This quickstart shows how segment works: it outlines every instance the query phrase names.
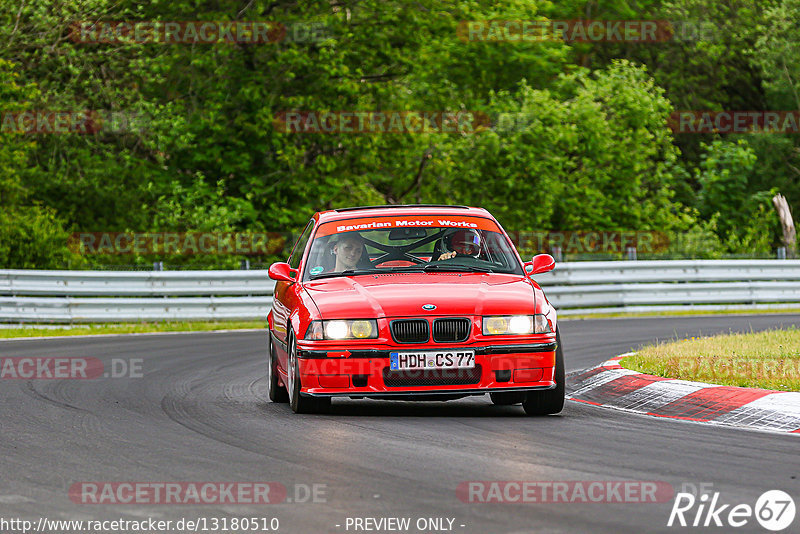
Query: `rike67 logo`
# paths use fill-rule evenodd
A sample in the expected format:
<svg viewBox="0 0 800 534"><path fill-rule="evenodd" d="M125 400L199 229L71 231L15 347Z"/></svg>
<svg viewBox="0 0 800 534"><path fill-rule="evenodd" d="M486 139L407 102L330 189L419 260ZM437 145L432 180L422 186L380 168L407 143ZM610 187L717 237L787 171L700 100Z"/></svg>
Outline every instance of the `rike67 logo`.
<svg viewBox="0 0 800 534"><path fill-rule="evenodd" d="M700 491L692 484L684 484L681 490L692 489L691 493L683 490L677 494L666 526L697 527L730 527L737 528L748 526L752 529L757 524L770 531L777 532L785 530L793 523L796 513L795 503L790 495L780 490L767 491L758 497L754 504L746 503L724 503L719 492L709 492L713 484L700 484Z"/></svg>

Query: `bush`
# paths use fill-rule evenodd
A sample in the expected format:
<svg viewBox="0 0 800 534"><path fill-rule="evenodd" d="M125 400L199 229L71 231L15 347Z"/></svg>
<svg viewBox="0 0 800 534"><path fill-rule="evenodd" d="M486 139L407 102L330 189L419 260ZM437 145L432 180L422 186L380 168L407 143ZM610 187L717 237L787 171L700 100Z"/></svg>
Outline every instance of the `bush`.
<svg viewBox="0 0 800 534"><path fill-rule="evenodd" d="M83 261L69 251L67 239L69 234L52 209L37 206L17 207L0 211L0 268L33 269L48 269L74 267Z"/></svg>

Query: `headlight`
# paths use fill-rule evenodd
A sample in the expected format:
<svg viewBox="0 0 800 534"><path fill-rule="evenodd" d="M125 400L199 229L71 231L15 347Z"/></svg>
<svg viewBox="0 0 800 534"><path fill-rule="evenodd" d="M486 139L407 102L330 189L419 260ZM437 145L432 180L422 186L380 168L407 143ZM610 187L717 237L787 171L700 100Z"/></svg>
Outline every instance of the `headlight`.
<svg viewBox="0 0 800 534"><path fill-rule="evenodd" d="M377 321L373 319L368 320L361 319L357 320L336 320L314 321L310 324L305 336L305 340L333 340L356 339L372 339L377 338L378 330Z"/></svg>
<svg viewBox="0 0 800 534"><path fill-rule="evenodd" d="M348 325L345 321L329 321L324 324L325 337L329 339L345 339L348 335L349 330Z"/></svg>
<svg viewBox="0 0 800 534"><path fill-rule="evenodd" d="M495 316L483 317L482 324L483 335L520 335L536 333L551 333L550 325L544 315L538 314L535 315Z"/></svg>

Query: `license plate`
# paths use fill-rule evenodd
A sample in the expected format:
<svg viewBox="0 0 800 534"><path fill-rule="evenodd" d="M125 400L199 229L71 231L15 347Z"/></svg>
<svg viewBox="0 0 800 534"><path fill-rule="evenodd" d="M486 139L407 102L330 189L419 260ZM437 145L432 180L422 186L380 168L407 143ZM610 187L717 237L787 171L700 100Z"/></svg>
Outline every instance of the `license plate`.
<svg viewBox="0 0 800 534"><path fill-rule="evenodd" d="M446 351L397 352L390 352L390 370L396 370L448 369L475 368L475 353L471 350L450 350Z"/></svg>

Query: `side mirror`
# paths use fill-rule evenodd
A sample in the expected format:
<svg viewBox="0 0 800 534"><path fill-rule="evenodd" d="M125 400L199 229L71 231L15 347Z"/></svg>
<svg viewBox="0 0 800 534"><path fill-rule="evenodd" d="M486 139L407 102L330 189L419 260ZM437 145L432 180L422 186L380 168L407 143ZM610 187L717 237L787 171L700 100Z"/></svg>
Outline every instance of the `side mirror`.
<svg viewBox="0 0 800 534"><path fill-rule="evenodd" d="M268 274L269 278L278 281L294 282L297 274L297 270L291 268L287 262L276 262L269 267Z"/></svg>
<svg viewBox="0 0 800 534"><path fill-rule="evenodd" d="M531 262L526 262L525 265L527 274L532 275L539 274L551 271L555 268L555 260L550 254L539 254L534 256Z"/></svg>

